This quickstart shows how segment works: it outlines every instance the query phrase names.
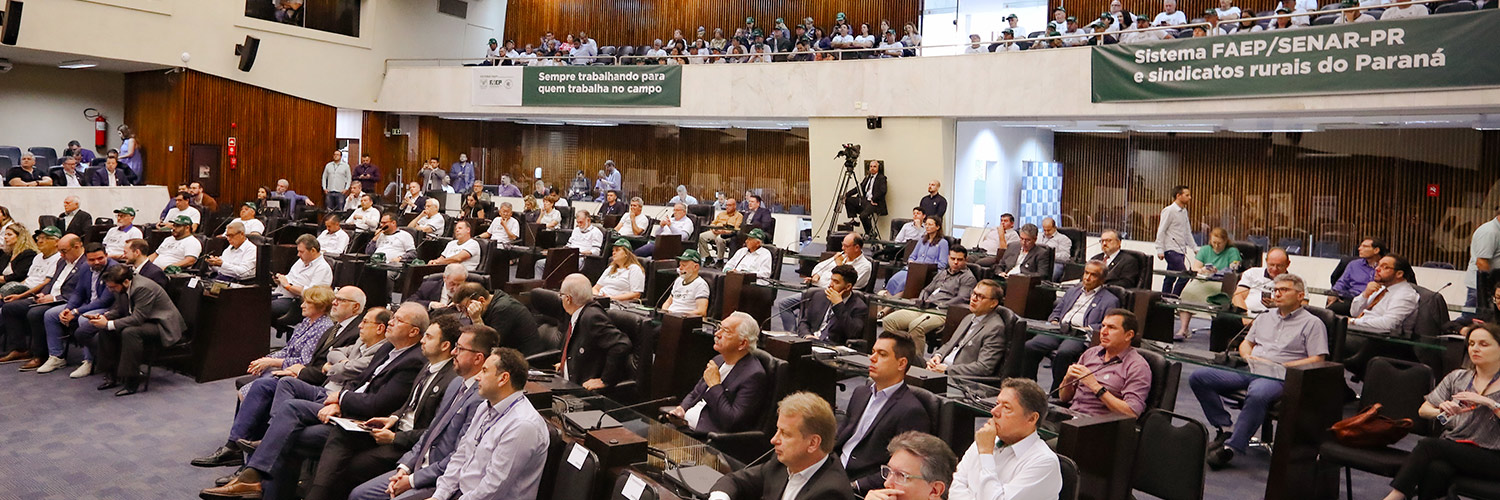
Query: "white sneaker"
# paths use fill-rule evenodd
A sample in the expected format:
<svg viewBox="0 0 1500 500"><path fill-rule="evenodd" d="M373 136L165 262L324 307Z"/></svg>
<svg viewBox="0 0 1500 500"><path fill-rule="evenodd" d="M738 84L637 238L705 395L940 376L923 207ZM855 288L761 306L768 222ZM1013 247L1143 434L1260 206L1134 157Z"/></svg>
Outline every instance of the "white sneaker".
<svg viewBox="0 0 1500 500"><path fill-rule="evenodd" d="M84 360L81 365L70 374L70 378L77 379L86 377L92 374L93 370L93 363L90 361Z"/></svg>
<svg viewBox="0 0 1500 500"><path fill-rule="evenodd" d="M50 356L48 360L39 367L36 371L38 373L49 373L65 366L67 361L63 358L55 356Z"/></svg>

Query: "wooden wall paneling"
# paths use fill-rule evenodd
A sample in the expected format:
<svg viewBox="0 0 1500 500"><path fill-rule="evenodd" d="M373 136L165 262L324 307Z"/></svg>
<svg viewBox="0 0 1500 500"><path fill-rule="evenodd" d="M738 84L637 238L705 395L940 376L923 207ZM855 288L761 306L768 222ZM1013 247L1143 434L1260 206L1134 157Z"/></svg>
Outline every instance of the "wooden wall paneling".
<svg viewBox="0 0 1500 500"><path fill-rule="evenodd" d="M145 181L149 184L175 186L185 178L185 155L181 124L184 108L183 104L185 96L182 90L184 73L169 74L159 71L128 73L125 79L126 91L125 116L112 119L111 128L123 124L128 125L135 131L139 147L143 155L145 170ZM175 146L173 151L168 151L168 145Z"/></svg>
<svg viewBox="0 0 1500 500"><path fill-rule="evenodd" d="M1218 134L1214 136L1145 134L1114 135L1058 134L1055 141L1058 160L1064 164L1063 212L1093 232L1110 227L1127 229L1127 239L1152 240L1161 206L1167 205L1172 185L1187 184L1195 195L1189 208L1195 229L1223 226L1237 240L1261 239L1271 244L1301 247L1301 253L1333 257L1351 254L1361 238L1379 238L1416 265L1431 262L1447 263L1461 269L1466 265L1472 231L1500 210L1500 171L1484 167L1500 159L1500 138L1490 131L1412 129L1369 131L1333 131L1299 135ZM1428 196L1428 185L1438 187L1437 196Z"/></svg>
<svg viewBox="0 0 1500 500"><path fill-rule="evenodd" d="M777 17L783 18L789 28L799 24L804 16L813 16L816 26L825 29L833 25L836 14L844 11L849 22L857 27L859 23L868 22L877 31L880 20L885 19L900 33L902 23L911 22L919 24L923 3L919 0L891 0L878 2L763 0L743 2L671 2L664 0L582 0L562 2L546 0L513 0L506 10L505 38L515 40L519 48L536 43L545 32L552 31L560 41L568 33L586 32L602 46L649 45L653 39L670 40L674 29L682 29L685 37L691 42L699 25L707 29L706 39L711 38L715 27L723 28L725 37L731 36L736 28L742 28L747 15L755 17L758 25L769 34Z"/></svg>

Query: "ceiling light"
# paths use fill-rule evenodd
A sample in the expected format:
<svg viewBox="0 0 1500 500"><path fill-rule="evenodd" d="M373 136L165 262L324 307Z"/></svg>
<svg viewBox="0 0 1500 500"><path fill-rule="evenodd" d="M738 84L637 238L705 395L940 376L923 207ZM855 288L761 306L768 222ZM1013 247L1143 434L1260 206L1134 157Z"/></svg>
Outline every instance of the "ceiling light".
<svg viewBox="0 0 1500 500"><path fill-rule="evenodd" d="M93 68L98 66L97 62L89 60L74 60L70 61L65 61L59 64L57 68L64 69L80 69Z"/></svg>

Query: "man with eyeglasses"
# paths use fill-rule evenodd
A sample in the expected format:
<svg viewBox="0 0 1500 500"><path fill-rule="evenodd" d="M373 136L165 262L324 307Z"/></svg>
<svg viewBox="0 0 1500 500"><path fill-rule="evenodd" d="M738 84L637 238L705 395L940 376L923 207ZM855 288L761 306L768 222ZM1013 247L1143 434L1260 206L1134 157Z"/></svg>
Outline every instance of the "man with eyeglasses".
<svg viewBox="0 0 1500 500"><path fill-rule="evenodd" d="M1256 317L1239 349L1240 356L1249 363L1249 369L1255 376L1236 371L1212 369L1197 370L1189 378L1189 384L1209 423L1217 429L1217 436L1211 444L1206 460L1214 471L1226 467L1237 452L1244 453L1252 436L1260 429L1268 408L1281 397L1287 368L1322 361L1329 353L1326 327L1321 319L1306 310L1303 306L1305 288L1302 278L1286 272L1275 277L1271 299L1276 309ZM1238 419L1232 421L1223 401L1223 395L1239 391L1247 393Z"/></svg>
<svg viewBox="0 0 1500 500"><path fill-rule="evenodd" d="M1121 239L1118 232L1114 230L1106 230L1100 233L1099 241L1101 252L1091 257L1090 260L1101 261L1105 263L1106 269L1104 280L1104 284L1128 288L1136 288L1140 278L1140 266L1137 260L1121 253Z"/></svg>
<svg viewBox="0 0 1500 500"><path fill-rule="evenodd" d="M879 468L884 488L872 490L864 496L864 500L943 500L952 482L958 459L947 443L932 435L916 431L907 431L893 438L886 447L891 459Z"/></svg>
<svg viewBox="0 0 1500 500"><path fill-rule="evenodd" d="M1003 278L1011 274L1022 275L1038 278L1051 278L1053 271L1054 254L1052 247L1037 244L1038 238L1038 228L1032 224L1026 224L1019 231L1020 245L1009 247L999 261L993 272Z"/></svg>
<svg viewBox="0 0 1500 500"><path fill-rule="evenodd" d="M1003 382L990 418L975 434L975 439L958 463L949 500L973 500L1003 498L1009 500L1046 500L1057 499L1062 487L1062 477L1058 458L1037 433L1037 427L1048 411L1047 394L1031 379L1009 378Z"/></svg>
<svg viewBox="0 0 1500 500"><path fill-rule="evenodd" d="M961 246L954 246L949 249L948 261L949 266L935 275L916 300L916 306L944 309L965 304L977 283L976 278L967 266L967 251ZM909 334L916 346L916 351L925 353L926 340L929 333L942 330L946 319L939 315L907 309L901 309L886 315L883 320L883 325L886 331L899 331Z"/></svg>
<svg viewBox="0 0 1500 500"><path fill-rule="evenodd" d="M716 332L713 349L720 354L707 363L701 379L679 405L667 412L672 416L685 422L688 427L703 433L715 432L726 433L752 430L764 409L760 407L771 394L765 369L757 359L746 357L755 349L760 330L754 318L742 311L736 311L724 320Z"/></svg>
<svg viewBox="0 0 1500 500"><path fill-rule="evenodd" d="M969 300L970 314L962 320L949 342L943 345L927 362L927 369L952 375L967 376L994 376L1007 351L1004 324L997 312L1003 291L999 283L991 279L985 279L975 286Z"/></svg>

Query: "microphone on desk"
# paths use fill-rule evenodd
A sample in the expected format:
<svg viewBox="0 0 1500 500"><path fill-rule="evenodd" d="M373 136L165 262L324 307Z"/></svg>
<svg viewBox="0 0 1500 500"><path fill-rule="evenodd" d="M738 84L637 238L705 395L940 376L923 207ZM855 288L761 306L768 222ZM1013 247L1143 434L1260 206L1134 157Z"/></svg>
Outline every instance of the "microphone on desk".
<svg viewBox="0 0 1500 500"><path fill-rule="evenodd" d="M804 295L803 297L796 302L773 312L766 320L762 321L760 326L764 331L771 319L777 317L782 313L799 306L805 303L811 299L811 296Z"/></svg>
<svg viewBox="0 0 1500 500"><path fill-rule="evenodd" d="M1075 386L1080 383L1082 378L1086 378L1092 375L1098 371L1110 366L1122 363L1124 359L1121 357L1117 357L1106 362L1100 366L1090 371L1085 375L1065 384L1060 384L1058 388L1048 393L1049 398L1056 395L1061 390L1065 387Z"/></svg>
<svg viewBox="0 0 1500 500"><path fill-rule="evenodd" d="M747 469L749 467L755 466L775 452L774 446L772 449L764 453L752 461L746 464Z"/></svg>
<svg viewBox="0 0 1500 500"><path fill-rule="evenodd" d="M620 410L631 409L670 401L676 398L670 396L664 397L609 410L602 411L597 421L587 431L597 430L601 428L604 417L611 412Z"/></svg>

